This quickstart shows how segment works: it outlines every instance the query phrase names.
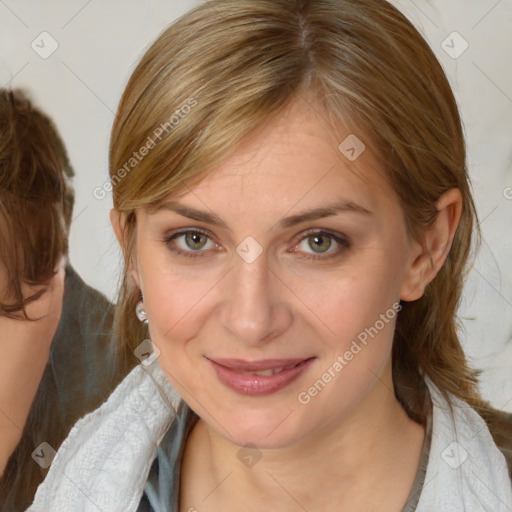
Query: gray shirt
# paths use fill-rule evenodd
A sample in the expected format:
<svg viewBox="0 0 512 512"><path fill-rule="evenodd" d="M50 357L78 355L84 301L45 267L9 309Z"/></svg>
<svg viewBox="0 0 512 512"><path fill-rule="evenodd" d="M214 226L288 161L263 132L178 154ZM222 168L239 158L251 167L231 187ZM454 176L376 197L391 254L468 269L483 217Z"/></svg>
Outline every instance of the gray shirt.
<svg viewBox="0 0 512 512"><path fill-rule="evenodd" d="M45 441L56 451L73 425L79 418L98 407L109 395L126 373L120 364L112 334L113 306L101 293L87 285L69 264L65 276L65 288L60 322L51 344L49 359L28 416L21 440L11 457L0 483L0 511L5 512L22 512L31 504L37 486L47 474L47 469L42 469L30 456L31 452Z"/></svg>

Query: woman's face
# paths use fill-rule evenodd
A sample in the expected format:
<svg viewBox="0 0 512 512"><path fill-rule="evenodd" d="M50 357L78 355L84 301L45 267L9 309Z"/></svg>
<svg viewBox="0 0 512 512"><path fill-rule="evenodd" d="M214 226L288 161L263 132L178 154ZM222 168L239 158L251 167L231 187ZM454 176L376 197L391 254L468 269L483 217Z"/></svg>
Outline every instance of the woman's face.
<svg viewBox="0 0 512 512"><path fill-rule="evenodd" d="M160 352L159 363L173 385L210 428L232 442L267 447L289 446L339 425L381 385L391 387L390 354L394 325L401 296L410 285L415 245L407 236L403 215L397 197L378 171L379 167L367 147L353 163L345 155L353 158L361 148L350 149L353 139L334 141L332 129L310 107L297 103L257 137L253 138L196 186L170 198L155 213L137 212L137 262L132 274L143 293L151 337Z"/></svg>

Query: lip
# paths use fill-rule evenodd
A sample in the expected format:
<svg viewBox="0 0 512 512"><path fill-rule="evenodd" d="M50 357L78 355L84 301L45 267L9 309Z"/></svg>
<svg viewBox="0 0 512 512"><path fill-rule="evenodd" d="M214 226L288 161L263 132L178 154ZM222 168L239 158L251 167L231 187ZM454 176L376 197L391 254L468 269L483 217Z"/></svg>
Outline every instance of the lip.
<svg viewBox="0 0 512 512"><path fill-rule="evenodd" d="M221 382L234 391L240 394L254 396L262 396L269 395L278 391L289 385L301 375L309 366L315 358L312 357L308 358L270 359L258 361L248 361L237 359L207 359L212 366ZM289 367L291 367L273 375L257 375L243 372L250 372L268 370L272 370Z"/></svg>

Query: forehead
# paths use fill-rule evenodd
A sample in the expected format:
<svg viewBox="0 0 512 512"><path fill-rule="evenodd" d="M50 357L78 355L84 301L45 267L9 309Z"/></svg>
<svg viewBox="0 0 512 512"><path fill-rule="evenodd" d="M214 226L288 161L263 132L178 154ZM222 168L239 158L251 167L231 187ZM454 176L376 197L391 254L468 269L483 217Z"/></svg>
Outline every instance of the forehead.
<svg viewBox="0 0 512 512"><path fill-rule="evenodd" d="M357 136L348 130L334 129L321 108L301 101L294 104L247 140L222 163L210 172L201 182L179 194L178 200L216 210L232 211L238 214L256 212L279 215L296 209L318 207L321 202L354 201L369 210L384 208L391 204L398 205L398 199L385 178L384 169L372 150L370 142L361 135Z"/></svg>

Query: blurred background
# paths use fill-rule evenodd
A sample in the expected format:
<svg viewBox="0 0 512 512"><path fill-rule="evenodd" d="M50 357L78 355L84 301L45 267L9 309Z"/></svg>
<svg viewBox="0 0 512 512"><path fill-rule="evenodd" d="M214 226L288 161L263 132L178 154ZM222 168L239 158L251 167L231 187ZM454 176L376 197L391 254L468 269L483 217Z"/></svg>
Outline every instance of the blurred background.
<svg viewBox="0 0 512 512"><path fill-rule="evenodd" d="M70 258L73 265L86 282L115 300L122 260L109 221L109 211L112 206L111 194L93 193L108 180L108 149L110 130L121 94L132 71L147 47L167 25L200 2L196 0L0 0L0 87L23 88L38 106L54 120L66 144L76 175L74 181L76 201L70 239ZM497 407L512 411L512 0L393 0L394 4L407 15L429 42L449 77L460 107L467 137L468 161L482 232L482 244L466 286L460 312L465 350L473 365L483 370L481 392Z"/></svg>

